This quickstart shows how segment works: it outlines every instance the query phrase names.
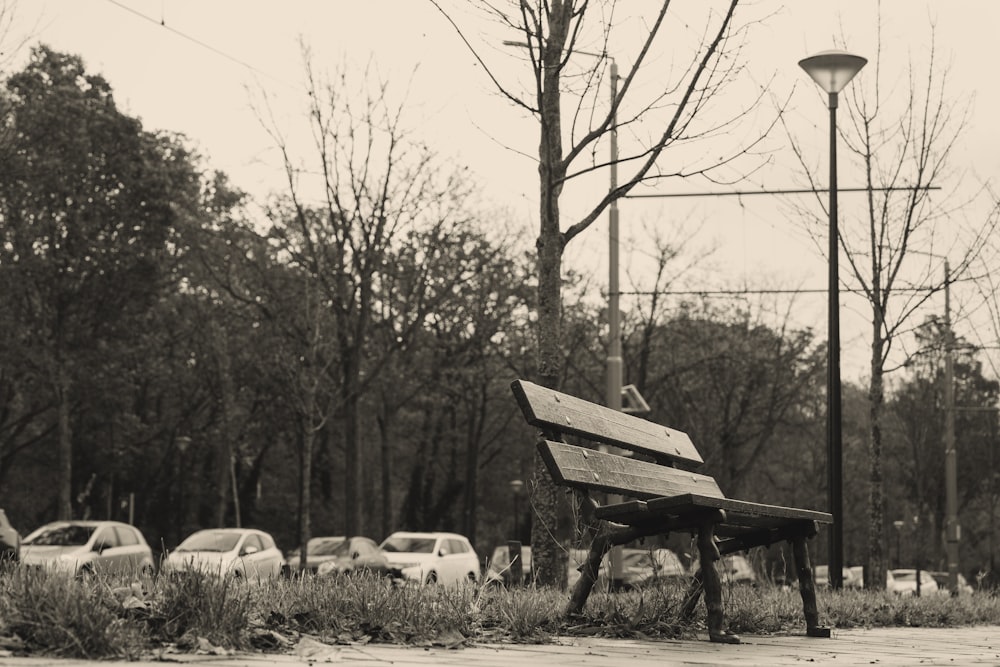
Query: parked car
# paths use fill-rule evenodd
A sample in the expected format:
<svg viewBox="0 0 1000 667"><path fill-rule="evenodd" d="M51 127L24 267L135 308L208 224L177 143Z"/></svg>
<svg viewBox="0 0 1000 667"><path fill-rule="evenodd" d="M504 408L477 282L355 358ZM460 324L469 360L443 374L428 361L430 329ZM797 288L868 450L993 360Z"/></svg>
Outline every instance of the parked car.
<svg viewBox="0 0 1000 667"><path fill-rule="evenodd" d="M916 586L917 578L915 569L896 569L887 571L887 577L886 590L900 595L916 595ZM936 595L942 592L931 573L926 570L920 570L921 596ZM946 590L942 593L947 594Z"/></svg>
<svg viewBox="0 0 1000 667"><path fill-rule="evenodd" d="M152 552L140 531L132 525L114 521L76 521L54 521L35 530L23 540L21 550L21 562L26 566L45 568L76 575L91 574L153 574L155 565Z"/></svg>
<svg viewBox="0 0 1000 667"><path fill-rule="evenodd" d="M358 572L368 572L379 575L401 577L400 569L390 565L386 555L375 541L366 537L356 536L341 541L318 567L318 575L347 574Z"/></svg>
<svg viewBox="0 0 1000 667"><path fill-rule="evenodd" d="M170 572L189 570L199 570L210 574L245 579L263 579L280 577L286 565L285 560L270 534L256 529L240 528L203 529L192 534L179 544L169 555L164 564L164 569Z"/></svg>
<svg viewBox="0 0 1000 667"><path fill-rule="evenodd" d="M864 585L861 567L845 567L842 568L842 584L844 589L859 589L864 587ZM830 583L829 578L829 565L818 565L814 567L814 575L816 586L819 588L829 587Z"/></svg>
<svg viewBox="0 0 1000 667"><path fill-rule="evenodd" d="M505 586L509 586L511 582L511 561L507 545L497 545L487 562L487 569L485 575L485 581L489 584L499 584ZM530 545L522 545L521 551L523 582L532 582L532 551ZM571 563L570 568L574 567Z"/></svg>
<svg viewBox="0 0 1000 667"><path fill-rule="evenodd" d="M639 588L660 581L687 579L687 573L678 556L668 549L623 548L622 552L623 584L624 588ZM507 545L502 545L495 548L489 562L486 575L486 581L508 585L510 580L510 563ZM583 549L569 549L567 586L572 587L579 578L581 565L585 562L589 551ZM522 546L523 571L525 581L530 582L532 577L531 558L531 546ZM607 554L602 561L595 587L606 587L609 574L609 558Z"/></svg>
<svg viewBox="0 0 1000 667"><path fill-rule="evenodd" d="M689 577L679 557L671 549L626 548L622 548L622 586L626 589L637 589L663 582L687 580ZM598 576L597 587L606 587L610 571L610 557L605 556Z"/></svg>
<svg viewBox="0 0 1000 667"><path fill-rule="evenodd" d="M949 572L931 571L930 574L937 584L940 591L950 594L949 581ZM958 595L964 595L971 594L974 590L972 586L967 581L963 574L958 573Z"/></svg>
<svg viewBox="0 0 1000 667"><path fill-rule="evenodd" d="M325 536L309 538L306 549L306 572L313 574L317 573L319 566L325 562L335 558L334 553L337 547L345 541L344 536ZM292 575L300 572L301 547L292 553L287 560L288 569Z"/></svg>
<svg viewBox="0 0 1000 667"><path fill-rule="evenodd" d="M510 561L507 545L498 545L494 550L487 562L487 567L485 579L488 584L499 584L505 586L510 584ZM587 557L587 549L569 549L569 559L567 577L567 587L571 588L579 577L579 568ZM532 550L530 545L523 545L521 554L522 560L522 571L524 582L529 583L533 580L532 559Z"/></svg>
<svg viewBox="0 0 1000 667"><path fill-rule="evenodd" d="M0 563L16 563L20 560L21 539L20 535L10 522L4 511L0 508Z"/></svg>
<svg viewBox="0 0 1000 667"><path fill-rule="evenodd" d="M755 571L744 555L740 554L730 554L723 557L717 564L717 568L721 579L723 583L756 585L757 579ZM697 560L692 564L697 568Z"/></svg>
<svg viewBox="0 0 1000 667"><path fill-rule="evenodd" d="M458 534L441 532L395 532L385 539L380 545L391 566L398 568L407 580L425 583L455 584L466 581L479 582L479 558L467 538Z"/></svg>

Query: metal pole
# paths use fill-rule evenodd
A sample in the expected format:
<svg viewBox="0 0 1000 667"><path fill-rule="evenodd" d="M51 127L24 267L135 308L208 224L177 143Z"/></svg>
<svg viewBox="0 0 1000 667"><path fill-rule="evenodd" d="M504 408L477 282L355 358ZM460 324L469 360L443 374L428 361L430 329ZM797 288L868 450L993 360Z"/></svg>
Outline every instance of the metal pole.
<svg viewBox="0 0 1000 667"><path fill-rule="evenodd" d="M514 532L513 536L515 540L520 540L519 523L519 502L518 493L516 490L513 494L513 518Z"/></svg>
<svg viewBox="0 0 1000 667"><path fill-rule="evenodd" d="M829 93L830 125L829 262L828 299L828 362L827 405L828 491L829 509L833 519L830 530L829 553L829 579L832 589L841 589L843 581L843 535L841 393L840 361L839 293L837 183L836 140L836 111L838 103L838 93Z"/></svg>
<svg viewBox="0 0 1000 667"><path fill-rule="evenodd" d="M617 410L621 410L622 368L620 318L619 253L619 215L617 198L612 198L609 207L609 347L607 362L607 407ZM618 156L617 135L617 115L614 105L616 104L618 71L616 63L612 61L610 68L611 80L612 125L610 135L610 192L614 191L618 186L617 160Z"/></svg>
<svg viewBox="0 0 1000 667"><path fill-rule="evenodd" d="M620 321L619 251L619 215L617 198L613 196L609 205L609 293L608 297L609 319L609 347L607 362L607 388L606 403L609 408L620 411L622 407L621 395L623 381ZM611 94L610 98L612 118L610 132L610 175L609 192L613 193L618 187L618 166L617 86L618 74L617 63L612 59L610 64ZM622 546L612 547L609 557L609 566L611 574L611 590L619 590L623 583L622 556ZM620 498L613 495L608 498L609 503L620 502Z"/></svg>
<svg viewBox="0 0 1000 667"><path fill-rule="evenodd" d="M945 260L945 392L945 462L946 488L946 521L945 532L946 542L945 546L948 572L948 586L953 596L958 594L958 580L960 529L958 517L957 486L957 472L955 428L955 410L953 345L950 315L950 273L948 261Z"/></svg>

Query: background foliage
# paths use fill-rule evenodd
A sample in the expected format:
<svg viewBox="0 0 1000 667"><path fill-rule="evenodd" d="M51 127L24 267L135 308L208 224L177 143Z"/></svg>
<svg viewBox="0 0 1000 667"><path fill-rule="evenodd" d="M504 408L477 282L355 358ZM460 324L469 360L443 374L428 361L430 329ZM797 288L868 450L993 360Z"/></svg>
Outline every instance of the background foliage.
<svg viewBox="0 0 1000 667"><path fill-rule="evenodd" d="M504 234L504 214L476 201L470 176L443 167L434 152L416 142L395 156L408 179L420 173L427 187L370 199L368 208L328 197L315 204L292 186L269 203L265 220L250 214L246 195L192 152L183 137L151 132L116 107L110 83L87 73L80 59L39 47L25 70L10 77L0 97L4 119L0 141L0 504L23 533L60 516L131 519L156 548L170 548L195 528L238 523L268 529L287 550L299 543L305 502L313 535L358 532L379 539L394 530L453 530L469 535L482 557L513 535L512 509L517 505L521 540L529 540L534 435L517 413L508 386L513 378L534 376L536 352L532 258L522 241ZM689 432L727 494L751 494L761 501L822 508L825 504L824 349L812 330L788 329L763 303L713 304L694 301L642 304L623 315L625 382L635 384L653 408L648 418ZM890 555L940 570L943 506L940 324L930 320L922 329L923 350L892 388L885 451L887 515ZM981 408L958 416L961 511L966 576L989 566L993 543L997 383L984 377L977 350L965 346L956 365L958 405ZM564 296L561 386L568 392L602 402L607 313L582 276L566 275ZM846 562L860 562L865 552L867 398L861 388L844 386ZM516 504L508 483L515 478L529 481ZM371 193L356 179L355 204ZM362 126L372 114L357 113L348 125ZM823 535L814 553L823 561ZM350 182L331 173L329 184Z"/></svg>

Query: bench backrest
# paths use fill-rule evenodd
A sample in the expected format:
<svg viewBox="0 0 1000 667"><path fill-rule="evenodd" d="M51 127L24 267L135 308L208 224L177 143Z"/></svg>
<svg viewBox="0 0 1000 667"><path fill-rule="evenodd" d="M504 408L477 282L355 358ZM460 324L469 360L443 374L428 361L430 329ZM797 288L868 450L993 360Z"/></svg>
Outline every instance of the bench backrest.
<svg viewBox="0 0 1000 667"><path fill-rule="evenodd" d="M688 435L682 432L522 380L512 382L512 390L528 423L541 429L543 437L537 445L541 456L556 483L587 491L592 490L627 496L641 500L690 494L719 498L725 497L713 478L677 467L692 468L704 462ZM563 442L564 434L651 457L651 462Z"/></svg>
<svg viewBox="0 0 1000 667"><path fill-rule="evenodd" d="M523 380L515 380L510 387L528 423L539 428L549 440L561 440L566 433L592 441L646 455L663 464L677 464L689 468L698 466L704 461L687 434L664 426Z"/></svg>

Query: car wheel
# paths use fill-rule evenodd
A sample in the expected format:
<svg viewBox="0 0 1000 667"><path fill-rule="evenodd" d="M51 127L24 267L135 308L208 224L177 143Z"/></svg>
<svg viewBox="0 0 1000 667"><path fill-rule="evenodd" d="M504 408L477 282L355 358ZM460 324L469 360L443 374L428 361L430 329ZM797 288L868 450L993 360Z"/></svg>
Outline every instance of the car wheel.
<svg viewBox="0 0 1000 667"><path fill-rule="evenodd" d="M425 583L429 585L437 584L437 573L433 571L428 574L426 578Z"/></svg>
<svg viewBox="0 0 1000 667"><path fill-rule="evenodd" d="M475 584L477 583L477 577L475 572L470 571L467 576L470 583Z"/></svg>

